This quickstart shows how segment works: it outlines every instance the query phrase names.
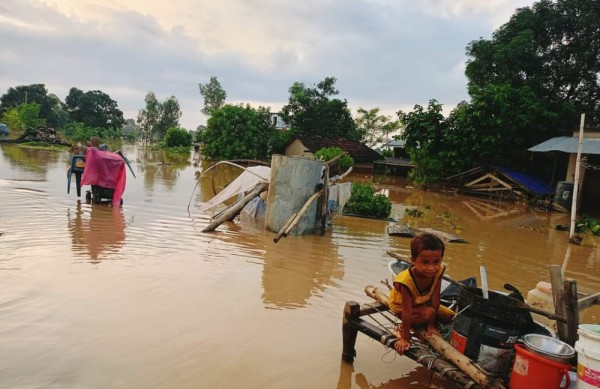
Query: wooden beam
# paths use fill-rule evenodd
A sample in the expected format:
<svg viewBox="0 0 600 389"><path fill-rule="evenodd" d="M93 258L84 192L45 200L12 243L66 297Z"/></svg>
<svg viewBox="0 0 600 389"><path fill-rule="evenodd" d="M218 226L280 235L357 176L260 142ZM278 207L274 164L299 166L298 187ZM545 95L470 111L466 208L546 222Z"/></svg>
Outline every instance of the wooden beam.
<svg viewBox="0 0 600 389"><path fill-rule="evenodd" d="M224 222L232 219L235 215L241 211L244 206L254 198L260 194L262 190L268 186L268 183L260 183L255 186L255 188L241 200L237 202L230 206L226 212L223 212L219 218L212 221L207 227L202 230L202 232L209 232L215 230L218 226Z"/></svg>
<svg viewBox="0 0 600 389"><path fill-rule="evenodd" d="M577 292L577 285L575 280L571 279L566 279L564 282L564 293L566 309L567 327L567 343L573 347L578 338L577 332L579 324L579 316Z"/></svg>
<svg viewBox="0 0 600 389"><path fill-rule="evenodd" d="M561 316L566 317L566 308L564 296L564 285L562 277L561 269L561 265L552 265L550 268L550 275L552 288L553 300L555 308L555 313ZM557 322L557 329L558 335L561 340L566 342L568 336L567 331L567 326L565 323Z"/></svg>
<svg viewBox="0 0 600 389"><path fill-rule="evenodd" d="M586 309L594 305L600 305L600 292L595 294L587 296L583 298L578 300L578 307L579 311Z"/></svg>
<svg viewBox="0 0 600 389"><path fill-rule="evenodd" d="M360 305L356 302L350 301L352 302L347 302L344 308L343 321L342 327L343 343L342 359L347 362L352 363L356 355L355 346L358 330L350 323L354 320L359 318L360 310Z"/></svg>

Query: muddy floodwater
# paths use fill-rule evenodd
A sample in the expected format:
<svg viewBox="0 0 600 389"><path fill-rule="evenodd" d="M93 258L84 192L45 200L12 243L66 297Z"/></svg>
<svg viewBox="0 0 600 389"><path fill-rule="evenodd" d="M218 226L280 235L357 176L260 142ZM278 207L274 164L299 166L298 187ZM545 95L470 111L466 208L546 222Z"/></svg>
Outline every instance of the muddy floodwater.
<svg viewBox="0 0 600 389"><path fill-rule="evenodd" d="M201 232L210 219L196 211L200 203L212 197L232 172L228 169L196 186L198 174L208 166L190 156L174 157L129 146L121 147L132 163L136 178L128 171L123 207L92 205L76 195L74 183L67 194L69 154L4 145L0 149L0 388L390 388L454 388L454 384L430 376L429 371L359 333L356 345L357 356L353 365L342 363L342 312L346 301L370 302L363 289L390 277L387 250L408 254L408 238L387 236L386 229L390 222L345 216L335 217L333 227L323 236L287 237L274 244L274 233L228 222L210 234ZM580 246L568 244L568 232L557 231L554 226L569 223L569 215L534 210L522 205L409 189L401 178L380 186L393 202L393 216L403 218L407 208L423 210L422 217L406 219L420 227L429 227L457 234L469 243L448 243L445 258L448 274L455 278L478 276L481 264L486 266L490 288L501 289L507 281L525 293L542 280L549 280L549 265L562 264L565 276L577 279L579 291L589 293L600 291L600 239L588 235ZM600 313L597 306L583 313L582 322L599 323ZM370 181L373 177L357 174L350 180Z"/></svg>

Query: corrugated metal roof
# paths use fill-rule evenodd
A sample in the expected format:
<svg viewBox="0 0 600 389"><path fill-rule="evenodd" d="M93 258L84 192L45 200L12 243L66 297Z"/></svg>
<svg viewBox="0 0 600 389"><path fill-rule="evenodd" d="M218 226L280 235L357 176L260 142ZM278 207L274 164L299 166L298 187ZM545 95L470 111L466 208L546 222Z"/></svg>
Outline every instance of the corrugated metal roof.
<svg viewBox="0 0 600 389"><path fill-rule="evenodd" d="M405 141L403 140L397 139L399 140L391 140L381 146L382 147L404 147L405 143Z"/></svg>
<svg viewBox="0 0 600 389"><path fill-rule="evenodd" d="M563 136L561 137L555 137L528 149L528 151L537 152L559 151L569 153L577 153L579 140L578 137L567 137ZM582 154L600 154L600 138L583 138L583 145Z"/></svg>

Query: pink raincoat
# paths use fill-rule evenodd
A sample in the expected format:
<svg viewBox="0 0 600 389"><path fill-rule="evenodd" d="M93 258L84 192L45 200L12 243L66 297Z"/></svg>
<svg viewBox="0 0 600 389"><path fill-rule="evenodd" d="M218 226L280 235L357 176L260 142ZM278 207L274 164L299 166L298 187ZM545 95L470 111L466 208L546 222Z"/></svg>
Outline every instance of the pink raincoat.
<svg viewBox="0 0 600 389"><path fill-rule="evenodd" d="M85 166L81 181L81 185L94 185L114 189L113 200L113 205L119 205L126 185L126 177L125 162L119 154L108 151L101 151L94 147L89 147L86 153Z"/></svg>

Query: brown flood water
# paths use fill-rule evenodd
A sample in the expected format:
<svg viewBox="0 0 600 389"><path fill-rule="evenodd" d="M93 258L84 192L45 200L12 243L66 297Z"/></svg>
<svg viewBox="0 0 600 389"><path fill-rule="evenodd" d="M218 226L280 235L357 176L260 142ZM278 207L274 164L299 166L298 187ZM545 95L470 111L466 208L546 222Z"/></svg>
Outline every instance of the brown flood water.
<svg viewBox="0 0 600 389"><path fill-rule="evenodd" d="M360 333L356 345L357 357L352 367L341 362L342 311L347 301L369 302L363 287L390 278L386 249L408 254L408 239L386 235L387 222L343 216L335 218L333 228L323 236L288 237L275 244L272 233L228 222L213 233L202 233L210 218L195 212L200 202L212 197L212 179L194 188L202 165L186 157L174 159L159 152L144 152L133 146L122 147L131 160L137 179L129 173L122 208L86 204L84 198L77 199L74 184L67 195L66 172L70 158L68 152L52 152L2 145L0 153L0 388L369 388L454 388L450 382L430 378L428 370L387 350ZM473 198L411 190L399 179L396 185L382 186L394 204L393 215L403 217L406 207L424 210L423 218L411 219L419 225L457 233L470 243L448 243L445 260L449 274L457 279L479 274L480 265L486 265L490 288L499 289L508 281L525 293L541 280L548 280L548 265L562 264L566 275L577 280L580 291L590 293L600 290L600 239L587 236L581 247L567 244L568 233L554 230L556 224L569 224L569 215L532 210L521 205L483 201ZM600 312L596 307L584 313L582 322L599 323ZM223 180L224 170L215 178L215 187ZM354 175L353 180L372 180L368 176Z"/></svg>

